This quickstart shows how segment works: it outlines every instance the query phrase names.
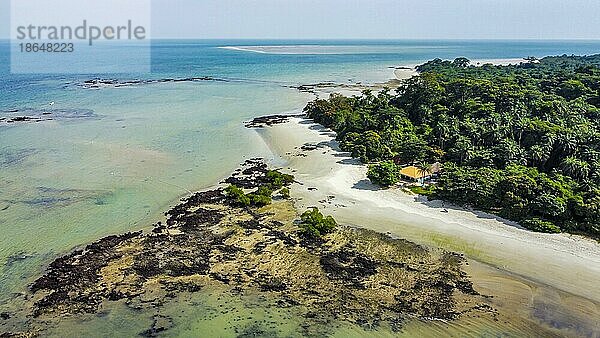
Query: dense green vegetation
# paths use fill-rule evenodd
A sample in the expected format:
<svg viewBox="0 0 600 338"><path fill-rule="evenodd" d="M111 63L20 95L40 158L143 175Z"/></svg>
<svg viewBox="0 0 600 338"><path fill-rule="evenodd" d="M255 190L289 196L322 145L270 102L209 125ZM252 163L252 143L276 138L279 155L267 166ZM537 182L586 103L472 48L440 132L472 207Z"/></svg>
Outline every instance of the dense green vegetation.
<svg viewBox="0 0 600 338"><path fill-rule="evenodd" d="M243 190L235 185L229 185L225 190L227 197L233 200L240 206L248 206L251 204L251 200L249 196L247 196Z"/></svg>
<svg viewBox="0 0 600 338"><path fill-rule="evenodd" d="M225 194L239 206L255 206L260 207L268 205L272 203L272 196L274 191L279 190L280 195L285 198L289 198L290 192L286 186L294 182L294 175L283 174L276 170L269 170L266 174L259 187L254 191L249 193L245 193L244 190L233 184L228 186L225 190Z"/></svg>
<svg viewBox="0 0 600 338"><path fill-rule="evenodd" d="M400 170L402 169L391 160L386 160L369 166L369 169L367 173L367 177L373 182L385 187L388 187L397 183L400 179Z"/></svg>
<svg viewBox="0 0 600 338"><path fill-rule="evenodd" d="M337 225L336 221L334 220L332 216L324 216L317 208L313 208L306 211L301 215L301 222L300 227L302 228L303 232L310 236L315 237L321 237L325 235L334 231Z"/></svg>
<svg viewBox="0 0 600 338"><path fill-rule="evenodd" d="M536 231L565 231L583 233L596 237L600 236L600 99L600 55L586 57L570 56L548 57L538 61L509 66L484 65L480 67L470 66L467 59L462 58L451 61L434 60L418 67L420 75L407 80L393 95L387 90L376 95L366 90L362 96L349 98L334 94L329 100L315 100L304 109L309 117L337 132L341 147L366 163L380 163L371 166L369 177L383 185L394 184L398 179L396 173L398 164L417 164L421 166L438 161L444 163L444 170L433 194L439 198L494 212Z"/></svg>
<svg viewBox="0 0 600 338"><path fill-rule="evenodd" d="M289 198L290 196L290 192L289 188L285 187L281 188L279 192L282 197L285 198Z"/></svg>
<svg viewBox="0 0 600 338"><path fill-rule="evenodd" d="M286 185L288 185L294 182L294 175L284 174L276 170L269 170L266 174L266 182L271 189L274 190L280 189Z"/></svg>

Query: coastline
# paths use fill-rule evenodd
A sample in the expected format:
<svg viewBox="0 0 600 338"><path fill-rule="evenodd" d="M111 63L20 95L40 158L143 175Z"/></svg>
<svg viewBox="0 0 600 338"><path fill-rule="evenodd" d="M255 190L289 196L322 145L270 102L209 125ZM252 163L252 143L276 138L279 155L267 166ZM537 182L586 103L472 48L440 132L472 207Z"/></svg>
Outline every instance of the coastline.
<svg viewBox="0 0 600 338"><path fill-rule="evenodd" d="M600 245L595 241L578 236L561 234L553 235L535 233L522 229L516 224L489 214L468 210L436 201L430 202L422 198L396 190L380 190L366 178L366 167L339 149L333 132L305 118L292 116L284 123L276 122L258 130L257 136L272 153L268 158L272 166L285 166L282 171L295 175L298 182L291 187L294 204L285 210L290 215L317 205L324 213L332 215L345 226L388 235L395 239L408 240L433 250L442 249L465 254L468 263L464 266L477 292L490 297L489 302L506 313L512 309L515 314L514 322L500 321L501 329L508 330L521 324L534 322L570 335L593 335L600 330L598 321L600 289L592 282L600 278ZM457 321L455 326L440 319L440 323L425 322L417 323L417 331L424 329L418 325L430 324L435 329L462 328L470 330L468 324L476 323ZM414 75L414 70L394 69L396 80ZM179 236L179 229L164 232L160 235ZM324 91L316 91L315 96L329 94ZM384 84L365 87L376 90ZM443 208L451 209L449 213L440 213ZM156 320L150 329L156 329ZM120 263L114 267L121 269ZM188 190L187 196L193 193Z"/></svg>
<svg viewBox="0 0 600 338"><path fill-rule="evenodd" d="M425 62L406 64L388 67L391 71L390 78L386 81L380 83L366 84L359 82L352 84L338 84L329 82L300 86L304 91L308 91L317 98L327 98L334 93L349 96L360 95L365 90L380 91L387 87L390 90L394 90L400 86L402 82L414 76L418 76L419 72L415 69L420 64ZM508 58L506 59L477 59L471 60L471 65L479 67L487 64L491 64L495 66L517 65L527 60L520 58Z"/></svg>
<svg viewBox="0 0 600 338"><path fill-rule="evenodd" d="M536 233L522 229L515 224L492 215L445 204L440 201L430 201L396 190L380 190L366 179L366 167L339 150L334 133L306 119L292 118L290 122L260 129L259 133L275 153L288 163L284 170L294 174L299 181L307 184L293 187L292 196L296 198L297 208L317 206L343 223L363 226L373 230L413 241L417 243L465 253L467 257L519 276L600 303L600 287L596 282L600 277L600 244L590 239L575 235L560 234L556 235ZM301 147L306 144L317 145L317 150L302 151ZM448 214L439 212L443 207L450 209Z"/></svg>
<svg viewBox="0 0 600 338"><path fill-rule="evenodd" d="M530 325L503 329L498 324L512 319L511 313L499 313L489 304L489 297L474 290L467 274L464 256L455 253L424 247L372 231L335 224L329 231L316 235L304 231L298 212L284 189L296 183L294 178L269 169L260 158L247 161L225 181L248 190L267 188L268 201L241 203L239 197L220 187L195 193L168 211L166 223L157 222L150 231L140 231L108 236L53 261L46 272L31 285L28 292L13 299L20 305L13 311L1 313L0 336L72 335L93 335L92 329L73 324L82 320L92 325L106 325L112 320L105 314L114 312L125 318L138 318L135 325L127 326L128 335L154 336L168 330L167 336L177 336L188 329L177 324L186 308L186 300L193 298L209 309L231 307L229 311L216 310L199 315L198 332L208 329L216 336L236 336L247 332L249 336L296 336L336 336L341 331L360 337L373 332L388 335L415 330L465 332L464 324L488 327L520 335L535 332ZM213 327L211 319L222 320L223 326ZM553 328L543 328L546 335L553 336Z"/></svg>

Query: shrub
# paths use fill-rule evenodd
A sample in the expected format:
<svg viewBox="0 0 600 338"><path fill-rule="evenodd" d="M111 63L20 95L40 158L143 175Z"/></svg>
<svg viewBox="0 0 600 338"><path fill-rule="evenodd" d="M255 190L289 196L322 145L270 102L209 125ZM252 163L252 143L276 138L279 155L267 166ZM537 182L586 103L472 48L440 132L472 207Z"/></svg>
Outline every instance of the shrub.
<svg viewBox="0 0 600 338"><path fill-rule="evenodd" d="M539 218L531 218L521 222L522 226L528 229L536 232L551 233L558 233L562 232L561 228L557 226L551 222L545 221Z"/></svg>
<svg viewBox="0 0 600 338"><path fill-rule="evenodd" d="M269 187L265 186L260 186L257 191L247 195L251 200L252 204L258 206L265 206L271 204L272 200L272 194L273 192Z"/></svg>
<svg viewBox="0 0 600 338"><path fill-rule="evenodd" d="M282 197L285 198L289 198L290 196L290 190L286 187L282 187L284 188L281 188L279 192Z"/></svg>
<svg viewBox="0 0 600 338"><path fill-rule="evenodd" d="M336 228L337 224L335 220L330 216L325 216L316 208L312 208L314 209L308 210L301 215L301 227L304 233L314 237L320 237L332 232Z"/></svg>
<svg viewBox="0 0 600 338"><path fill-rule="evenodd" d="M286 185L288 185L294 182L294 177L293 175L283 174L278 171L274 170L271 170L266 173L266 181L270 184L271 188L275 190L280 188Z"/></svg>
<svg viewBox="0 0 600 338"><path fill-rule="evenodd" d="M271 204L272 200L271 196L262 195L258 194L250 194L249 196L253 205L261 207L261 206L265 206Z"/></svg>
<svg viewBox="0 0 600 338"><path fill-rule="evenodd" d="M378 164L373 165L369 166L369 169L367 173L367 177L374 183L378 184L384 187L388 187L398 182L400 178L400 170L396 164L392 161L385 161Z"/></svg>
<svg viewBox="0 0 600 338"><path fill-rule="evenodd" d="M266 196L270 197L274 191L269 188L270 187L264 186L260 186L255 194L262 195L262 196Z"/></svg>
<svg viewBox="0 0 600 338"><path fill-rule="evenodd" d="M225 190L227 197L234 200L238 205L245 206L249 206L251 202L250 198L245 194L243 190L238 187L234 185L229 185Z"/></svg>

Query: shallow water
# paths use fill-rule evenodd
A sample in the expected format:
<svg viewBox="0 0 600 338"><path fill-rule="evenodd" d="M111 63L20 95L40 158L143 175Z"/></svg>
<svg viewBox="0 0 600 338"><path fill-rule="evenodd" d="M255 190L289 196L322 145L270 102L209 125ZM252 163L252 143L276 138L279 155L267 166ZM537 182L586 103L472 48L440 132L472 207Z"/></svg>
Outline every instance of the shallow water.
<svg viewBox="0 0 600 338"><path fill-rule="evenodd" d="M276 301L263 293L235 295L228 289L215 285L195 294L182 294L170 300L155 311L141 311L134 310L120 302L107 305L97 314L62 320L58 322L48 322L47 335L65 337L97 336L112 337L116 331L122 336L136 336L154 327L162 337L196 337L200 334L207 337L301 337L306 330L302 325L302 316L298 308L283 308L276 305ZM582 298L563 294L557 295L542 286L512 277L475 262L470 263L478 266L470 270L474 275L476 289L484 294L494 294L489 302L499 313L494 319L487 316L479 318L467 317L452 321L425 321L413 318L406 321L400 331L394 331L385 324L369 329L341 321L322 325L312 325L307 331L314 336L347 337L363 337L367 336L384 337L535 337L594 336L598 331L596 304L582 302ZM557 302L556 297L563 297Z"/></svg>
<svg viewBox="0 0 600 338"><path fill-rule="evenodd" d="M85 89L75 84L96 76L78 76L10 75L8 69L8 44L0 41L0 117L9 116L8 110L78 111L91 113L36 123L0 125L0 232L0 308L11 304L2 304L16 292L22 292L53 258L74 248L106 235L143 228L160 219L163 212L188 192L212 185L231 172L244 158L273 156L255 131L244 129L242 122L256 116L297 111L312 97L287 86L328 81L340 82L381 82L393 76L390 67L416 63L436 57L452 58L463 55L475 59L512 58L533 55L594 53L600 51L600 41L546 42L385 41L375 42L273 41L160 41L153 44L153 73L147 74L98 75L103 78L140 79L182 78L192 76L210 76L225 79L230 82L193 82L150 84L119 88ZM187 322L197 314L184 317L181 327L189 327L189 331L174 331L182 334L220 328L214 321ZM114 315L107 315L105 325L121 333L123 319ZM264 53L217 48L225 46L250 49L260 45ZM269 53L274 47L285 45L285 53Z"/></svg>
<svg viewBox="0 0 600 338"><path fill-rule="evenodd" d="M26 278L33 272L26 267L42 263L52 256L108 234L126 231L149 224L160 216L174 200L190 191L215 183L234 168L244 157L269 154L260 138L244 129L241 121L257 114L287 111L302 105L307 97L292 90L278 87L240 85L218 86L208 85L175 84L168 86L90 90L84 90L56 99L56 106L75 106L93 110L98 118L75 121L53 121L4 127L0 134L3 158L0 184L2 211L0 225L4 234L0 253L3 259L15 255L28 258L14 260L2 273L2 296L9 292L11 284L19 286L19 275ZM247 103L254 96L261 98Z"/></svg>

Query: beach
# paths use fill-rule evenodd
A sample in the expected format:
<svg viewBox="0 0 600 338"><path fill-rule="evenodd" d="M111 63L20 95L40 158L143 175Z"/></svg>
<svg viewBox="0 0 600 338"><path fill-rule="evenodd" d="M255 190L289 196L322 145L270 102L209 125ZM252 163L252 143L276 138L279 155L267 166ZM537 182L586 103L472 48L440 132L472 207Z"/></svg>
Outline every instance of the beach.
<svg viewBox="0 0 600 338"><path fill-rule="evenodd" d="M302 184L292 187L292 196L296 198L297 208L302 210L312 206L317 206L344 224L360 225L379 232L387 233L419 243L464 253L470 258L508 272L596 302L600 301L600 285L596 282L600 276L600 243L580 236L564 234L555 235L536 233L522 229L516 224L485 213L467 210L438 201L428 201L424 198L406 193L396 189L381 190L366 178L367 167L339 150L334 133L306 119L293 118L290 122L271 126L259 130L265 141L275 153L287 162L286 170L294 174ZM300 148L305 145L317 145L315 150L305 151ZM449 209L448 213L441 212L445 208Z"/></svg>
<svg viewBox="0 0 600 338"><path fill-rule="evenodd" d="M389 235L396 240L414 242L437 254L448 251L466 255L460 271L465 271L485 304L500 311L502 320L466 318L448 322L427 317L411 321L402 331L409 336L466 335L491 332L513 336L533 336L548 332L548 336L596 336L600 329L600 288L596 282L600 276L600 245L591 239L567 234L550 235L531 232L499 217L419 197L398 189L382 190L366 178L367 167L340 150L333 132L305 118L295 117L288 122L250 131L242 123L258 116L298 114L308 101L337 93L349 96L361 94L365 90L397 89L405 79L417 75L415 59L399 54L368 61L354 61L354 54L335 54L339 63L330 63L331 53L310 54L316 63L297 63L296 57L305 51L292 48L293 53L263 52L199 45L190 56L202 55L211 60L226 60L233 50L244 54L216 66L210 77L196 77L205 73L188 74L186 59L174 61L164 55L161 64L169 65L157 79L132 80L126 77L95 87L100 80L74 80L69 85L54 79L38 92L22 91L0 103L0 114L50 114L51 120L7 122L1 136L5 147L0 150L0 163L4 176L0 224L6 234L0 253L4 266L0 279L0 314L6 318L1 331L13 324L20 330L30 317L18 315L23 301L31 301L29 287L55 261L111 234L154 230L152 222L165 221L164 211L199 190L215 187L247 158L265 158L272 167L294 175L298 184L291 185L291 208L285 210L291 225L305 209L316 206L326 215L333 215L341 226ZM168 335L216 332L242 318L238 326L257 321L288 329L289 318L284 316L273 324L266 317L274 315L263 302L240 302L236 294L214 292L208 286L206 292L194 292L192 299L186 290L163 309L164 318L174 318ZM123 335L135 335L159 327L153 307L141 311L125 301L111 303L115 295L104 295L110 305L87 317L58 315L55 335L83 335L110 327ZM482 53L472 64L519 64L523 59L509 59L513 55L537 55L522 51L503 54L507 59L484 59L492 54ZM221 306L242 313L234 317L224 314L216 321L206 313L222 311ZM442 57L436 49L423 56L423 60ZM56 103L50 112L28 106L45 107L49 102ZM248 62L232 70L232 63L241 58ZM349 335L342 330L340 336L361 336L363 331ZM114 269L128 268L117 261ZM264 69L256 70L254 65L264 63ZM35 137L42 131L46 137ZM113 277L111 268L105 274ZM433 283L435 278L423 278Z"/></svg>
<svg viewBox="0 0 600 338"><path fill-rule="evenodd" d="M326 214L333 215L340 223L372 230L412 241L419 244L465 254L470 263L466 270L471 274L476 291L493 296L496 306L520 318L561 328L576 327L585 329L572 332L576 335L592 335L600 329L599 317L600 287L597 282L600 277L600 244L594 240L575 235L535 233L522 228L517 224L486 213L463 208L439 201L434 201L396 189L382 190L366 178L367 167L340 150L335 139L335 133L307 119L294 117L289 122L256 129L279 160L287 164L281 169L294 175L300 184L292 186L291 194L299 211L316 206Z"/></svg>

